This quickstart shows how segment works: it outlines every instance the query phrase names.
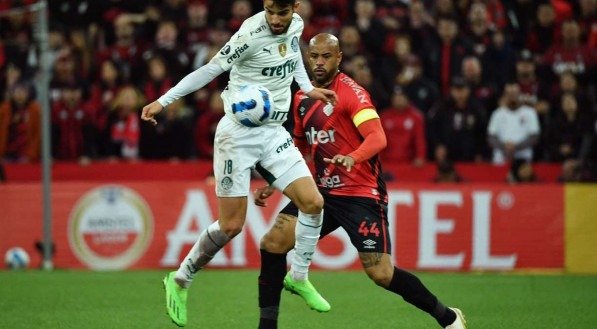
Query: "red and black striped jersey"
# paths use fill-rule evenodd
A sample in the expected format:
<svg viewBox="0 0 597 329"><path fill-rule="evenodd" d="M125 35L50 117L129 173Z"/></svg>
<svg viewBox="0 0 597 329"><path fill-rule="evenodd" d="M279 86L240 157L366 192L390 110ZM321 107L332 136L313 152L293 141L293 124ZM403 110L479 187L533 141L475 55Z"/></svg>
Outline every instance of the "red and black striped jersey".
<svg viewBox="0 0 597 329"><path fill-rule="evenodd" d="M309 146L309 151L313 158L315 170L315 180L322 192L337 195L367 197L387 202L387 193L385 183L382 178L382 170L378 155L355 165L349 173L345 167L325 163L324 158L332 158L338 154L347 155L359 147L363 139L357 128L362 122L378 117L376 113L368 92L351 78L345 74L338 73L328 88L336 92L338 101L335 106L310 98L301 91L297 92L293 103L293 110L295 122L294 131L295 138L305 140Z"/></svg>

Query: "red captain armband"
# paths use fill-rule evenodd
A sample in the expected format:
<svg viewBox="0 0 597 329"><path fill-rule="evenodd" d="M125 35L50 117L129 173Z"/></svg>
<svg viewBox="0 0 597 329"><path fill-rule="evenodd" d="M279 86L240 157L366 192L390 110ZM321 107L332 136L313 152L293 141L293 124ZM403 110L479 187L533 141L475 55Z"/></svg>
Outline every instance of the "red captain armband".
<svg viewBox="0 0 597 329"><path fill-rule="evenodd" d="M347 155L355 160L355 163L359 163L369 159L374 156L386 147L387 142L384 130L379 119L371 119L362 123L357 127L360 134L364 139L360 146L354 151Z"/></svg>

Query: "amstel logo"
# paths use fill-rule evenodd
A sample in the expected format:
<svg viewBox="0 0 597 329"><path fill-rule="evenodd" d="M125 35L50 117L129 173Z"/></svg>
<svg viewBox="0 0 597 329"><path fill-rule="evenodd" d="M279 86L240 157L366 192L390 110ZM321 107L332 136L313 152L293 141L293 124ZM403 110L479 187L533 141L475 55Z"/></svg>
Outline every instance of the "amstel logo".
<svg viewBox="0 0 597 329"><path fill-rule="evenodd" d="M78 259L90 268L98 270L113 270L124 269L135 263L143 254L150 242L153 234L153 217L151 211L143 198L134 191L123 186L110 185L96 188L82 196L73 209L69 222L69 240L71 248Z"/></svg>

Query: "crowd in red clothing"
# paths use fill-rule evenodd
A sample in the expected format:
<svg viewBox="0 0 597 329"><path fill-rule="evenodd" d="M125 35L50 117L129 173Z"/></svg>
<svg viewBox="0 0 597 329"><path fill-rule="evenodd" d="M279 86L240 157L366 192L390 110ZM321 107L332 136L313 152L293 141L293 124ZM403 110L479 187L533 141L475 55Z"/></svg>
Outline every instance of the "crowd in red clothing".
<svg viewBox="0 0 597 329"><path fill-rule="evenodd" d="M435 0L302 0L298 12L305 22L303 42L320 32L331 32L339 37L343 53L341 69L369 91L381 116L389 143L382 156L383 161L411 163L416 166L434 160L446 169L453 162L517 160L562 162L579 173L597 171L594 165L597 159L595 70L597 58L597 5L595 0ZM262 8L262 0L164 0L132 1L50 0L50 56L52 64L50 91L52 114L52 154L55 159L88 161L98 159L178 159L211 158L214 127L223 114L223 106L218 96L228 80L225 74L204 88L173 104L159 117L160 124L155 128L138 119L141 107L160 96L190 71L206 63L223 45L245 19ZM39 157L39 112L34 83L39 70L39 54L34 44L33 15L27 12L1 16L0 22L0 157L5 161L36 161ZM538 123L519 144L499 139L508 133L498 129L500 120L529 120L523 116L493 115L501 109L531 108ZM31 0L0 0L0 12L36 2ZM516 85L506 96L505 85Z"/></svg>

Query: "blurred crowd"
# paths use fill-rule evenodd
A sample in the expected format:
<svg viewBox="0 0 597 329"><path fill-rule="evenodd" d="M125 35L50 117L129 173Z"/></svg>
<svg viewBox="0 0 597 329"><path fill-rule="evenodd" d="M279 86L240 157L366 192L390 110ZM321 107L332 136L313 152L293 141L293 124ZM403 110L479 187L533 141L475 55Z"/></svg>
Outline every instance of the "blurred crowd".
<svg viewBox="0 0 597 329"><path fill-rule="evenodd" d="M341 69L369 91L382 118L389 143L382 156L382 161L420 166L427 162L438 163L438 173L448 173L454 162L512 163L511 179L515 181L533 180L532 163L537 161L562 163L564 181L583 181L595 178L597 153L597 104L596 95L597 29L597 0L300 0L299 12L305 23L303 46L318 32L328 32L338 36L343 53ZM50 91L53 159L85 162L109 159L211 159L214 130L224 111L219 94L229 78L224 74L207 86L169 106L160 116L157 128L138 119L142 106L158 98L186 74L208 62L248 17L263 8L262 0L51 0L50 7L50 33L49 42L51 66ZM0 16L0 158L8 162L38 162L40 154L40 105L36 98L40 59L34 31L35 15L29 12ZM0 0L0 12L30 4L34 0Z"/></svg>

